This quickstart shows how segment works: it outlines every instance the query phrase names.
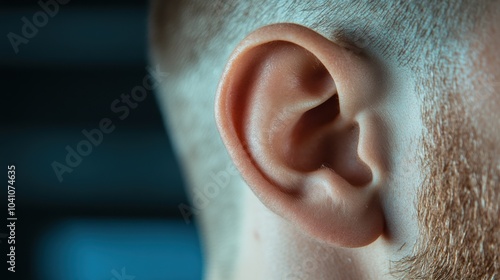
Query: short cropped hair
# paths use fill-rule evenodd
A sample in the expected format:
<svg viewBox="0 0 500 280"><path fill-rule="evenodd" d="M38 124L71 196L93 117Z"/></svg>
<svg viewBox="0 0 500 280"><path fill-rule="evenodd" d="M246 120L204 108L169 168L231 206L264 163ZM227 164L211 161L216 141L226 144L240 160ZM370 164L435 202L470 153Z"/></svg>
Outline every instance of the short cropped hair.
<svg viewBox="0 0 500 280"><path fill-rule="evenodd" d="M202 59L212 55L219 56L227 46L232 46L252 31L264 25L281 22L295 22L312 28L334 41L346 43L364 48L369 46L371 50L378 51L382 56L395 58L400 64L414 63L417 58L436 56L438 52L455 40L460 40L463 34L469 34L475 30L478 20L482 16L487 5L484 1L463 0L447 1L421 0L399 0L377 1L366 0L284 1L246 1L242 0L226 1L180 0L182 1L153 1L151 33L151 38L154 54L163 57L167 55L168 67L180 71L197 64Z"/></svg>

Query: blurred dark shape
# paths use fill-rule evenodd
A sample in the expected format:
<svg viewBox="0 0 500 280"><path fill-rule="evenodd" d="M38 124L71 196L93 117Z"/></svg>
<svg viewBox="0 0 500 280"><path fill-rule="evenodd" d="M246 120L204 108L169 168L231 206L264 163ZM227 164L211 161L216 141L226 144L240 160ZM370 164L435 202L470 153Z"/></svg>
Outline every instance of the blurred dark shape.
<svg viewBox="0 0 500 280"><path fill-rule="evenodd" d="M111 248L119 255L139 253L138 247L134 247L134 236L120 233L120 227L133 231L141 227L145 237L153 235L166 252L141 256L154 264L160 264L162 257L186 254L183 258L163 260L172 266L171 275L190 275L198 279L201 275L201 259L194 226L183 224L177 205L187 202L179 167L161 119L154 95L150 90L124 120L110 106L116 100L122 100L122 94L130 95L134 87L143 85L143 79L147 74L147 1L71 1L59 7L57 12L38 28L36 34L17 46L12 45L7 34L13 33L22 37L24 22L34 20L33 16L44 9L35 1L13 1L0 4L0 31L4 39L0 40L0 74L2 81L2 105L0 124L0 157L5 174L7 165L16 164L16 208L18 220L16 230L16 279L45 279L41 270L43 266L54 266L53 276L69 267L55 263L59 253L83 247L89 255L96 256ZM104 134L100 142L91 149L70 172L64 172L60 181L52 163L57 162L67 166L68 147L76 151L80 142L89 139L81 132L96 129L103 118L109 118L115 127L111 133ZM101 232L99 243L93 243L92 239L80 239L81 233L73 231L70 237L60 223L72 225L83 232ZM58 242L40 238L48 233L58 234L68 247L59 244L58 251L51 252L44 242ZM166 271L160 267L140 276L141 265L137 263L137 279L151 279L155 271L162 273ZM121 267L110 267L100 279L112 279L114 268L119 274ZM1 260L6 261L7 243L3 241L0 245ZM0 196L0 209L7 209L6 192ZM83 262L78 269L82 272L94 269ZM173 276L158 275L158 279L179 279ZM75 273L63 279L90 279L73 277L82 274ZM181 274L189 267L191 274ZM96 220L108 222L87 222Z"/></svg>

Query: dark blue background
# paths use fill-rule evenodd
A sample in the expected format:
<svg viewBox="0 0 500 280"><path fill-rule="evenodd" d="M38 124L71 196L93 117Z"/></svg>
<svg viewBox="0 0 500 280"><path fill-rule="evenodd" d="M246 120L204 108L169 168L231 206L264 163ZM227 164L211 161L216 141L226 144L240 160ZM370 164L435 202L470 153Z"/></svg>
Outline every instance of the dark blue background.
<svg viewBox="0 0 500 280"><path fill-rule="evenodd" d="M147 1L72 1L59 7L58 13L47 22L27 44L21 44L16 55L7 35L11 32L21 35L22 18L26 16L31 22L34 14L42 10L36 1L14 1L0 3L0 70L2 106L0 112L0 173L7 175L7 165L16 164L16 273L0 279L32 279L49 280L78 279L87 280L128 278L123 276L135 276L135 280L148 279L199 279L201 275L201 258L195 225L182 221L177 205L187 203L180 171L162 121L154 95L150 93L123 121L110 108L110 104L122 94L129 94L134 87L140 85L147 72ZM59 182L51 165L55 161L64 163L68 145L74 148L84 137L81 131L98 128L99 120L108 117L116 127L112 133L104 135L102 143L94 148L72 172L63 174L63 181ZM0 239L0 270L6 271L7 239ZM7 187L0 194L0 211L7 213ZM7 233L5 215L0 215L0 234Z"/></svg>

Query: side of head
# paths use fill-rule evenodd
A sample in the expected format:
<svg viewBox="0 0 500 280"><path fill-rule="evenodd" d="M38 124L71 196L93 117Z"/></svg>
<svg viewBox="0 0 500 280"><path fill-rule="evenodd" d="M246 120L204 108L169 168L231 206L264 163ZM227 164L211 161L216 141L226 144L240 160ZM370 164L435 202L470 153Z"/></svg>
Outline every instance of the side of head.
<svg viewBox="0 0 500 280"><path fill-rule="evenodd" d="M499 3L459 1L451 3L436 3L432 1L386 1L382 4L363 1L326 1L315 5L291 1L275 4L260 1L208 2L199 1L168 3L156 1L152 10L152 29L153 59L170 73L169 81L158 96L187 178L195 212L203 234L207 263L207 277L211 279L229 279L237 277L245 264L260 271L262 277L337 278L383 278L388 276L418 278L490 278L500 272L499 172L500 100L496 81L500 78L499 55L491 45L500 46L495 21L500 8ZM313 262L312 268L303 268L306 260Z"/></svg>

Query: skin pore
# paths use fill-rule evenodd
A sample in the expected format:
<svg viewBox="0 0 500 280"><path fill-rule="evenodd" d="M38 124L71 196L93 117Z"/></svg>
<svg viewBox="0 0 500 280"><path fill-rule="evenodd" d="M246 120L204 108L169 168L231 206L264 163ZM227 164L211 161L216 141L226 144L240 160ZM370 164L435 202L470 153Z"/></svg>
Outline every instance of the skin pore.
<svg viewBox="0 0 500 280"><path fill-rule="evenodd" d="M408 6L391 6L379 9L355 0L349 5L332 1L331 7L318 10L301 4L271 6L261 10L256 6L220 4L214 11L231 11L219 18L208 4L202 4L177 17L175 8L154 7L157 28L153 32L155 60L169 71L171 80L158 97L182 165L194 206L199 208L196 218L202 235L206 262L206 279L489 279L499 277L500 227L498 215L500 210L500 145L500 54L499 3L487 7L488 13L475 18L474 13L461 6L449 7L428 4L424 1L408 1ZM376 128L384 140L381 149L387 163L382 174L385 179L379 190L380 203L384 216L384 232L374 241L358 248L349 248L329 243L314 237L270 208L239 175L229 177L230 184L202 206L199 198L215 175L232 162L220 140L213 115L214 95L230 53L244 37L263 25L276 22L296 22L340 45L346 40L368 55L376 58L385 86L373 108L384 125ZM473 18L475 30L461 29L454 23L446 25L446 12L455 11L461 18L460 23ZM423 21L424 28L412 28L412 23ZM352 25L358 22L366 23L369 28ZM205 10L209 10L206 17L197 15ZM390 25L377 21L387 18ZM266 18L275 9L280 12ZM165 8L169 14L163 17ZM314 22L318 18L326 21Z"/></svg>

